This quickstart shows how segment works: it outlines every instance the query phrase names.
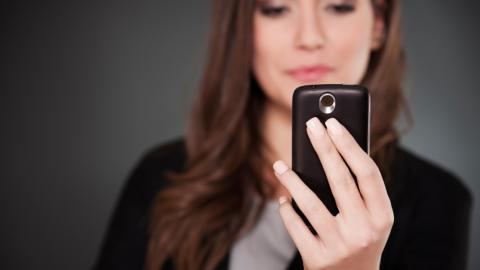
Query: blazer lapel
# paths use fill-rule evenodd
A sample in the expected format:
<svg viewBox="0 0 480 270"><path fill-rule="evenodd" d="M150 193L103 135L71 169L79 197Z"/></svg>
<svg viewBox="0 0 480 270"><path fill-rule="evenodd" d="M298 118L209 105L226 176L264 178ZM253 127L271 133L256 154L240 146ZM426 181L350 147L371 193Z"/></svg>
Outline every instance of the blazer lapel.
<svg viewBox="0 0 480 270"><path fill-rule="evenodd" d="M230 259L230 255L232 250L230 249L229 251L219 264L217 268L215 269L220 270L228 270L229 261Z"/></svg>
<svg viewBox="0 0 480 270"><path fill-rule="evenodd" d="M303 262L299 252L297 248L294 257L291 261L287 269L288 270L302 270L304 269L303 264Z"/></svg>

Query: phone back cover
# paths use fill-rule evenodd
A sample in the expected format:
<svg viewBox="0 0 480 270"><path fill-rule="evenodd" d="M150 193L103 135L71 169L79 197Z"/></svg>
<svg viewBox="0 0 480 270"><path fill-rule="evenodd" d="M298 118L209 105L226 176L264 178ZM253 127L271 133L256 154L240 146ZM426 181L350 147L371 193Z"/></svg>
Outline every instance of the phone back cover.
<svg viewBox="0 0 480 270"><path fill-rule="evenodd" d="M313 117L318 117L320 121L324 124L328 118L333 117L346 127L365 152L369 154L370 104L370 96L368 91L364 86L357 85L328 84L330 85L310 85L302 86L296 89L293 95L292 134L292 168L306 184L310 189L314 191L334 216L338 211L334 199L329 187L328 182L318 157L308 137L306 130L306 122ZM325 93L331 93L335 98L335 109L330 114L326 114L319 109L319 97ZM293 206L309 227L310 225L307 220L293 200Z"/></svg>

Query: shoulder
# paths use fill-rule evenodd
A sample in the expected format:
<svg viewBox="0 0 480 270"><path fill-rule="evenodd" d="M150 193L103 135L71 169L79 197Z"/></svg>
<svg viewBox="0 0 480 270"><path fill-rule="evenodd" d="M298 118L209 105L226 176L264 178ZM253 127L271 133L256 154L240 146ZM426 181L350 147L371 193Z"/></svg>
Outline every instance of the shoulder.
<svg viewBox="0 0 480 270"><path fill-rule="evenodd" d="M182 169L186 158L186 152L185 145L183 137L177 137L163 142L155 145L145 150L144 151L137 166L144 167L151 167L153 173L155 171L159 172L166 169L170 169L177 170Z"/></svg>
<svg viewBox="0 0 480 270"><path fill-rule="evenodd" d="M418 154L404 146L399 145L397 148L395 163L397 179L394 180L404 182L408 186L407 190L412 191L416 191L417 195L423 198L435 198L446 202L462 204L469 208L472 203L473 199L472 193L468 187L459 176L443 166L433 161Z"/></svg>
<svg viewBox="0 0 480 270"><path fill-rule="evenodd" d="M156 145L144 151L134 167L131 171L119 197L108 227L101 250L94 269L139 269L143 268L146 249L148 238L147 233L149 213L151 203L158 191L164 187L167 183L166 179L163 174L166 171L177 170L181 170L183 166L185 155L183 138L176 138Z"/></svg>
<svg viewBox="0 0 480 270"><path fill-rule="evenodd" d="M161 143L159 143L143 151L143 152L130 174L127 182L125 188L127 192L132 190L147 203L151 201L157 192L168 184L165 173L169 171L173 171L177 172L183 170L186 157L186 151L183 137L178 137Z"/></svg>
<svg viewBox="0 0 480 270"><path fill-rule="evenodd" d="M392 203L395 219L386 247L382 255L382 269L398 268L405 269L464 269L466 264L472 204L472 194L468 187L463 183L461 178L443 166L429 159L424 157L405 147L397 144L395 154L393 166L393 178L387 188Z"/></svg>

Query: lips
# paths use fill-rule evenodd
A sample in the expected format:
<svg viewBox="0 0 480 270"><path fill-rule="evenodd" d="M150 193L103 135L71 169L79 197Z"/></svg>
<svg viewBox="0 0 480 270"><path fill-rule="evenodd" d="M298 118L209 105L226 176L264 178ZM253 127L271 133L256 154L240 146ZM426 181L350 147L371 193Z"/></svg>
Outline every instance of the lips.
<svg viewBox="0 0 480 270"><path fill-rule="evenodd" d="M314 66L305 66L293 69L287 71L287 75L288 74L294 78L295 80L300 81L304 83L319 82L326 74L333 71L331 67L323 65L316 65Z"/></svg>

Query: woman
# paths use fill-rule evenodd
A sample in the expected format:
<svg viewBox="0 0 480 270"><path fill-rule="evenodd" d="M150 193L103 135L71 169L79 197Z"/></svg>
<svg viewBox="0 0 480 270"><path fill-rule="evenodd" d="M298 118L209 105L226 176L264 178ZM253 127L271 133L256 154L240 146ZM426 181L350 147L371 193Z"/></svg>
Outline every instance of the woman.
<svg viewBox="0 0 480 270"><path fill-rule="evenodd" d="M466 267L471 198L470 193L459 179L444 169L415 155L398 144L400 134L393 125L401 110L408 112L402 91L402 78L405 64L400 32L398 7L395 0L214 0L212 31L207 65L185 137L160 145L147 153L133 171L123 191L110 225L96 269L394 269L462 269ZM361 150L346 130L334 119L328 120L325 127L314 117L306 123L309 138L323 165L340 212L334 217L289 167L291 163L291 100L293 91L298 85L316 83L364 84L370 90L372 99L371 157ZM319 235L312 234L291 207L291 199L295 199ZM357 188L347 167L351 168L358 180Z"/></svg>

